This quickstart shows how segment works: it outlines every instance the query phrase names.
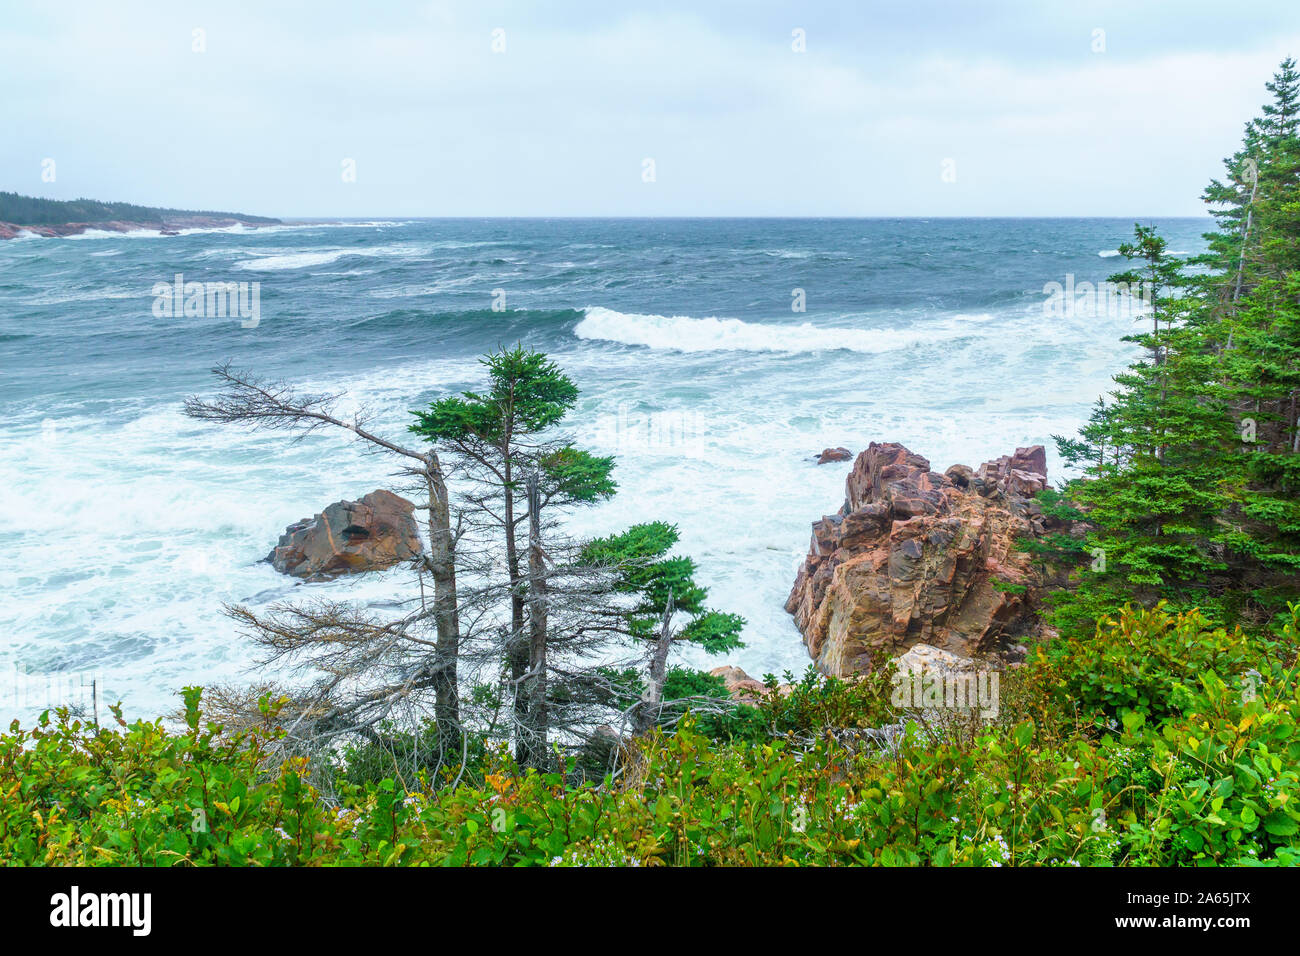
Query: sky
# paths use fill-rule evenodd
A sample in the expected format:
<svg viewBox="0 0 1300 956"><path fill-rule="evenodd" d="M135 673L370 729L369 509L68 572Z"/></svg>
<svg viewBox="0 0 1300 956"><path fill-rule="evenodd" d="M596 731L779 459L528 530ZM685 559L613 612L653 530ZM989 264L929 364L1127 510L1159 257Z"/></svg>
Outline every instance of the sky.
<svg viewBox="0 0 1300 956"><path fill-rule="evenodd" d="M1284 55L1300 55L1300 4L1295 0L1076 2L1072 0L930 0L773 3L762 0L643 3L519 0L312 2L52 2L0 1L0 189L59 199L87 198L285 217L555 216L1202 216L1201 192L1239 142L1243 125L1267 98L1264 85Z"/></svg>

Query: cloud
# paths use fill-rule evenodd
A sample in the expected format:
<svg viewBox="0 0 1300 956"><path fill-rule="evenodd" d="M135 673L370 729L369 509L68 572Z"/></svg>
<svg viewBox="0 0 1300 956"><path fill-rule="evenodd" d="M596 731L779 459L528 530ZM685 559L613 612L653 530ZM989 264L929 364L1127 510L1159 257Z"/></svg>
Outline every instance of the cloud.
<svg viewBox="0 0 1300 956"><path fill-rule="evenodd" d="M0 60L13 78L0 105L0 187L62 198L86 196L286 215L1197 215L1199 194L1264 98L1263 84L1283 54L1300 51L1300 31L1286 29L1287 3L1235 6L1194 3L1155 10L1100 2L1074 11L1018 2L991 9L928 1L895 10L852 4L668 4L638 11L611 4L429 3L399 5L213 3L183 10L160 2L111 11L92 4L20 12L0 39ZM59 181L40 183L40 160L58 158ZM357 160L357 183L343 183L339 167L345 157ZM790 49L794 27L806 29L807 53ZM193 29L205 29L206 53L191 51ZM1104 54L1090 48L1095 27L1107 30ZM492 30L505 29L506 52L492 52ZM655 159L656 182L642 182L642 161ZM939 177L945 159L955 161L956 182Z"/></svg>

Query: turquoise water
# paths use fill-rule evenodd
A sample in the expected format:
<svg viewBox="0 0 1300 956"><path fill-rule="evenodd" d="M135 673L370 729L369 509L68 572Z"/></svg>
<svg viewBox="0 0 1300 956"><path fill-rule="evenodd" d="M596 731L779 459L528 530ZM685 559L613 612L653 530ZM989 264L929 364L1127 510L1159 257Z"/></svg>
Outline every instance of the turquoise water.
<svg viewBox="0 0 1300 956"><path fill-rule="evenodd" d="M0 626L0 718L25 717L96 679L103 699L124 698L129 714L150 716L173 709L180 685L250 678L250 652L221 613L223 603L266 604L313 595L383 604L408 588L402 570L322 584L298 585L260 562L285 526L335 500L391 485L388 466L332 434L299 441L194 423L180 414L185 396L211 390L209 367L223 361L320 391L341 391L376 414L374 427L403 437L408 409L480 382L476 357L500 344L522 343L551 352L584 392L568 429L581 442L618 457L619 497L574 519L574 532L601 533L652 517L677 522L717 606L747 616L746 647L729 658L753 674L803 669L808 658L782 605L807 544L810 521L839 507L847 465L814 466L808 458L830 444L859 451L871 440L901 440L941 469L958 461L973 465L1026 444L1048 444L1050 468L1061 477L1049 436L1072 431L1132 352L1118 341L1136 320L1081 308L1065 318L1044 316L1045 283L1100 281L1123 264L1113 250L1131 234L1132 220L431 220L333 224L0 242L0 504L3 508ZM156 316L154 287L179 273L188 281L258 283L260 319L255 328L227 315ZM1174 251L1196 253L1209 220L1156 221Z"/></svg>

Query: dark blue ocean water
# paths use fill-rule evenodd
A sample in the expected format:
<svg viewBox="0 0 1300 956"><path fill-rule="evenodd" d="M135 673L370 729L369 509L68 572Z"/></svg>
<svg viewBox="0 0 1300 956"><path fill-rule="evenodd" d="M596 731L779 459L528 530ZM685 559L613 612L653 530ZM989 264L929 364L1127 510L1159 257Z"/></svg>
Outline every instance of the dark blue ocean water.
<svg viewBox="0 0 1300 956"><path fill-rule="evenodd" d="M333 501L390 484L386 465L325 434L290 446L282 437L199 425L179 414L186 395L210 389L208 368L223 361L346 397L375 411L377 426L401 435L411 407L480 382L477 355L516 340L552 353L584 390L569 429L579 440L619 456L620 497L575 519L575 532L604 532L653 516L677 522L717 605L748 617L747 647L730 659L753 673L803 668L807 658L782 606L813 519L838 508L846 466L813 466L807 458L829 444L859 450L872 440L901 440L939 467L984 460L1074 429L1132 352L1117 340L1133 328L1135 316L1098 314L1085 303L1069 317L1044 314L1046 283L1097 282L1124 265L1113 251L1132 234L1131 220L906 220L435 220L339 224L0 242L0 502L4 510L0 664L27 670L20 712L39 706L41 680L57 689L92 674L141 713L170 709L181 685L247 676L248 652L219 610L223 602L267 603L314 593L380 603L407 585L398 572L320 585L294 585L259 562L285 525ZM254 329L227 315L156 315L155 286L179 275L187 282L257 283L260 320ZM1208 220L1156 221L1177 252L1199 252Z"/></svg>

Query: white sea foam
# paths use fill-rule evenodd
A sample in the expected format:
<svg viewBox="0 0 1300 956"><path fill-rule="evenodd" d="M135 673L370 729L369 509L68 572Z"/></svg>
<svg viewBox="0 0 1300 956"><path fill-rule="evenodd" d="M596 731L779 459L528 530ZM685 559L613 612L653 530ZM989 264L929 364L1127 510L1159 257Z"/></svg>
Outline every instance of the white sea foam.
<svg viewBox="0 0 1300 956"><path fill-rule="evenodd" d="M162 234L160 230L154 229L134 229L127 231L105 230L90 228L82 232L61 237L50 237L54 238L61 238L69 240L85 240L115 238L131 239L148 238L159 238Z"/></svg>
<svg viewBox="0 0 1300 956"><path fill-rule="evenodd" d="M869 329L819 326L806 322L797 325L754 323L732 318L676 316L624 313L601 307L587 307L585 316L573 330L577 337L588 340L598 340L684 352L732 351L802 353L832 351L847 351L872 354L905 348L938 338L949 338L962 333L953 326L900 329L896 328ZM979 320L980 316L952 316L952 322Z"/></svg>
<svg viewBox="0 0 1300 956"><path fill-rule="evenodd" d="M262 256L253 260L238 263L236 268L243 270L258 271L274 271L289 270L328 264L350 254L349 250L337 249L327 251L307 252Z"/></svg>
<svg viewBox="0 0 1300 956"><path fill-rule="evenodd" d="M174 707L173 691L186 684L248 679L249 653L221 612L222 604L247 603L260 606L301 593L292 581L259 562L285 525L341 497L352 498L385 484L387 478L343 439L325 437L304 455L277 442L221 429L195 428L174 405L124 421L53 420L34 434L0 434L0 505L33 516L21 534L22 563L3 575L11 604L3 631L9 638L0 649L0 688L15 659L34 674L57 673L99 676L101 700L128 699L132 716L155 716ZM364 601L387 599L401 588L384 575L331 585L331 595ZM0 715L7 725L13 703L23 710L40 710L31 700L14 702L0 695ZM332 459L329 476L315 474L322 454ZM81 542L71 563L65 551L67 541ZM250 493L262 501L256 509L246 507Z"/></svg>
<svg viewBox="0 0 1300 956"><path fill-rule="evenodd" d="M657 517L681 528L680 553L695 557L712 606L746 617L745 648L716 659L685 649L679 663L706 668L732 662L757 675L805 668L809 657L783 604L807 544L809 521L840 506L848 464L817 466L809 458L830 444L861 451L870 441L901 440L940 470L957 461L971 465L1026 444L1047 444L1052 479L1062 476L1049 436L1072 433L1129 353L1115 340L1133 329L1133 318L1082 314L1045 321L1038 297L1030 294L985 312L952 313L926 308L817 314L813 321L774 310L771 320L648 315L591 307L570 336L549 323L536 329L536 340L581 385L581 404L566 423L582 446L616 457L620 493L609 502L576 512L564 529L577 536L609 533ZM367 456L345 435L320 432L294 444L279 434L219 428L184 418L179 405L190 388L151 393L124 379L111 395L96 387L68 399L37 394L13 403L0 434L0 510L20 517L3 535L8 559L0 583L8 601L0 615L0 668L12 657L39 674L100 673L100 704L123 697L129 718L173 711L179 687L266 678L221 606L240 603L262 611L274 602L322 597L378 605L413 593L407 570L301 585L260 562L285 526L338 499L393 485L390 462ZM339 407L345 418L363 406L375 412L374 430L401 440L413 409L431 396L481 387L483 372L476 355L423 350L410 362L313 363L291 379L306 392L347 391ZM291 235L264 243L253 229L238 238L155 247L233 267L303 268L302 255L326 256L338 271L391 266L384 255L418 259L454 247L438 239L346 247L346 233ZM401 293L494 284L499 274L481 266L425 271L423 261L385 287ZM0 725L43 709L31 700L9 707L0 672ZM557 286L554 305L601 300L601 293ZM55 273L23 296L63 295L66 277ZM792 353L819 354L814 362L789 360ZM924 288L911 301L932 301Z"/></svg>
<svg viewBox="0 0 1300 956"><path fill-rule="evenodd" d="M60 237L48 237L20 230L15 238L107 239L116 238L169 238L173 235L182 236L212 234L241 235L258 235L326 229L367 228L397 228L411 224L411 220L377 220L352 222L296 222L258 225L239 223L226 226L208 226L186 227L169 231L167 237L158 229L132 229L127 231L105 230L91 228L77 234Z"/></svg>
<svg viewBox="0 0 1300 956"><path fill-rule="evenodd" d="M860 451L871 440L902 440L942 468L958 460L970 464L1069 429L1059 409L1043 409L1044 399L1087 407L1115 363L1113 353L1083 375L1077 358L1060 368L1020 354L1073 329L1025 315L997 313L916 317L927 335L977 334L978 349L901 363L844 350L828 353L824 376L788 378L763 350L658 357L659 375L646 375L644 351L574 344L552 354L583 387L583 408L571 421L581 443L618 458L619 495L605 505L575 514L570 532L603 535L651 517L676 522L682 531L681 552L697 559L712 605L747 617L746 649L727 658L755 674L804 669L808 656L782 603L807 542L808 520L833 510L842 498L845 467L815 466L808 458L830 443ZM101 701L125 698L129 716L153 716L176 708L175 690L183 685L252 680L253 652L221 611L223 603L263 608L274 602L318 596L369 603L405 597L412 587L401 571L300 586L260 562L285 526L335 500L390 485L387 463L367 457L345 437L322 432L301 442L198 424L180 414L179 397L160 407L51 421L49 428L0 431L0 509L30 517L19 527L7 576L9 650L37 672L99 674ZM307 391L347 391L343 415L362 405L378 412L374 430L400 437L415 401L435 383L447 392L479 386L483 369L473 355L318 374L295 383ZM945 386L959 380L971 390L955 404L944 404ZM723 662L686 650L681 663L708 668ZM754 336L803 328L740 323ZM1021 367L1023 378L1013 390L999 384L1007 369ZM850 315L817 332L839 337ZM710 327L685 319L686 335ZM882 392L879 376L888 373L892 386ZM661 375L675 384L668 398ZM1017 332L1007 342L996 330Z"/></svg>
<svg viewBox="0 0 1300 956"><path fill-rule="evenodd" d="M285 271L329 264L349 256L369 258L417 258L429 254L430 244L408 243L399 243L386 245L343 248L287 251L268 255L259 250L208 250L199 255L204 258L240 252L255 255L256 258L238 263L234 268L251 271Z"/></svg>

